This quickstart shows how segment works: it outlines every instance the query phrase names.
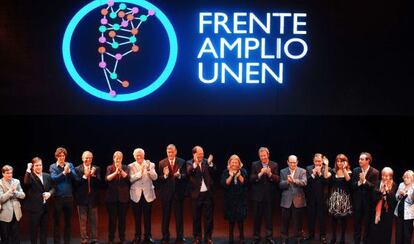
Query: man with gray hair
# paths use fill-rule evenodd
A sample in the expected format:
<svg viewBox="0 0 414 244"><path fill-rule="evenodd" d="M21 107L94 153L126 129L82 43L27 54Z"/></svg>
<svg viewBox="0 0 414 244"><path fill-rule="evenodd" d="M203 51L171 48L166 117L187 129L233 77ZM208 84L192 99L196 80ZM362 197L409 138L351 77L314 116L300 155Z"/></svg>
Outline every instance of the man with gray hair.
<svg viewBox="0 0 414 244"><path fill-rule="evenodd" d="M279 180L278 165L276 162L270 161L269 156L270 154L268 148L264 147L259 147L258 153L260 160L252 163L250 178L251 186L251 195L253 202L253 227L253 243L260 243L260 229L262 220L264 217L266 232L266 242L272 244L276 242L273 239L272 210L276 187Z"/></svg>
<svg viewBox="0 0 414 244"><path fill-rule="evenodd" d="M172 208L174 210L176 225L176 243L185 243L183 225L183 205L187 187L186 164L184 159L177 157L177 147L173 144L169 144L166 149L167 157L161 160L158 165L158 170L160 177L158 177L159 185L159 192L162 208L162 239L161 243L164 244L169 243L170 237L169 226Z"/></svg>
<svg viewBox="0 0 414 244"><path fill-rule="evenodd" d="M145 160L145 152L141 147L134 150L133 154L135 161L127 166L128 167L131 185L130 190L130 197L132 201L132 209L134 213L135 223L135 236L134 243L141 243L141 217L143 214L144 220L144 241L148 243L155 243L151 235L151 212L152 202L156 199L153 183L158 177L155 168L155 164L148 160Z"/></svg>

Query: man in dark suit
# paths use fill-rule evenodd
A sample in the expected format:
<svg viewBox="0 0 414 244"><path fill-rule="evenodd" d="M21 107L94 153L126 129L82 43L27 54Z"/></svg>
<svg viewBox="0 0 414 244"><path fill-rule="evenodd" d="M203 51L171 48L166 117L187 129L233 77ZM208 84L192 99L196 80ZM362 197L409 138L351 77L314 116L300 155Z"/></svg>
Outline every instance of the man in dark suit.
<svg viewBox="0 0 414 244"><path fill-rule="evenodd" d="M359 159L359 163L360 167L358 167L353 170L351 183L353 190L353 196L354 220L355 221L354 228L354 243L359 244L362 236L363 243L366 243L371 222L373 222L374 210L373 193L379 179L379 171L370 165L372 161L372 157L370 153L366 152L361 152ZM362 225L364 225L364 232L363 236L361 235L362 229Z"/></svg>
<svg viewBox="0 0 414 244"><path fill-rule="evenodd" d="M213 179L212 177L217 167L212 163L213 157L210 153L208 159L204 158L204 153L203 148L199 146L196 146L192 149L193 159L187 161L186 165L187 169L187 175L189 178L191 185L192 211L193 213L193 235L194 239L193 243L201 243L202 238L201 231L201 216L204 215L204 240L206 244L212 244L213 220L213 210L214 206L213 199Z"/></svg>
<svg viewBox="0 0 414 244"><path fill-rule="evenodd" d="M308 214L308 228L309 232L306 240L313 240L315 235L315 225L317 221L319 221L320 243L327 243L326 234L325 216L327 212L326 202L327 196L327 188L328 182L323 176L323 167L329 167L323 164L323 160L324 156L320 153L316 153L313 158L313 164L306 167L307 177L306 198Z"/></svg>
<svg viewBox="0 0 414 244"><path fill-rule="evenodd" d="M101 179L100 173L100 169L97 165L92 165L93 155L90 151L84 151L82 155L82 159L83 163L75 168L75 171L78 177L78 180L76 186L75 199L78 206L78 210L80 229L81 243L95 243L98 241L97 226L98 216L99 194L99 190ZM88 235L88 229L90 230L90 235ZM87 224L90 226L88 228Z"/></svg>
<svg viewBox="0 0 414 244"><path fill-rule="evenodd" d="M250 178L251 184L251 194L253 202L253 216L254 220L253 235L253 243L260 243L261 222L262 222L263 217L265 221L266 235L266 241L269 243L274 243L273 237L272 214L273 198L274 200L276 186L279 180L278 168L278 164L269 160L269 150L265 147L261 147L258 152L260 160L252 163Z"/></svg>
<svg viewBox="0 0 414 244"><path fill-rule="evenodd" d="M306 202L304 188L307 185L306 170L297 166L299 161L295 155L290 155L287 162L288 166L280 171L280 187L282 191L281 199L282 215L281 235L283 244L287 242L288 234L288 228L291 217L293 221L294 235L297 243L300 243L302 236L302 228L303 210L306 206Z"/></svg>
<svg viewBox="0 0 414 244"><path fill-rule="evenodd" d="M162 210L162 243L165 244L169 243L170 237L169 227L171 212L174 205L174 210L176 222L176 243L185 243L183 227L183 205L185 193L187 187L186 170L186 164L184 159L177 157L177 150L174 144L169 144L166 149L167 157L161 160L158 165L159 175L159 195L161 200Z"/></svg>
<svg viewBox="0 0 414 244"><path fill-rule="evenodd" d="M24 208L28 211L29 215L30 235L31 243L36 244L38 239L38 234L40 235L40 244L46 244L47 242L48 214L49 198L55 191L52 185L52 181L50 175L43 172L42 160L38 157L34 157L29 164L28 162L26 173L25 173L23 181L27 188L27 192L26 197L24 203Z"/></svg>

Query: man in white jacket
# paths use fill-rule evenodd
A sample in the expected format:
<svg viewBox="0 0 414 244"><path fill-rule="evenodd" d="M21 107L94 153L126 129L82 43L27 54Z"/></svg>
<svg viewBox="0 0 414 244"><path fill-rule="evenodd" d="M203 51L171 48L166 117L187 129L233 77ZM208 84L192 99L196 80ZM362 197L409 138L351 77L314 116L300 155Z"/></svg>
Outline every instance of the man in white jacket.
<svg viewBox="0 0 414 244"><path fill-rule="evenodd" d="M133 155L136 161L128 165L129 176L131 182L130 193L130 197L132 201L132 209L134 213L135 225L135 236L134 243L141 243L141 216L144 215L144 241L148 243L155 243L151 235L151 208L152 202L156 199L153 183L157 178L157 174L155 168L155 164L145 159L145 151L140 148L134 149Z"/></svg>

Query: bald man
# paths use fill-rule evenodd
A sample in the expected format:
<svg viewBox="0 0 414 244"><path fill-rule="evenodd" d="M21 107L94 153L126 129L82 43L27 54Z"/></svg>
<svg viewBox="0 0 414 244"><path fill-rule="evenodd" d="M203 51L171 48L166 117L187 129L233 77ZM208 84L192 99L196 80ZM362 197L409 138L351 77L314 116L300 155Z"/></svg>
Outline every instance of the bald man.
<svg viewBox="0 0 414 244"><path fill-rule="evenodd" d="M306 170L302 168L298 167L298 158L294 155L290 155L287 161L288 167L281 170L280 175L280 183L279 185L282 191L281 199L282 215L282 223L281 228L282 244L287 243L288 235L288 229L291 218L293 222L294 232L294 237L296 242L299 243L302 239L302 226L303 210L306 206L306 202L304 188L307 184Z"/></svg>

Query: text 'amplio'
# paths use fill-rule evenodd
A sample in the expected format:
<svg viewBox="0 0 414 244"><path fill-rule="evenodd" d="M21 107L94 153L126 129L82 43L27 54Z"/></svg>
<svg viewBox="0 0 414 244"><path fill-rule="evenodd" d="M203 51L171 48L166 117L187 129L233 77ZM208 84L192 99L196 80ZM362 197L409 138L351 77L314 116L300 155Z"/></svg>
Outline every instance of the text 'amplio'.
<svg viewBox="0 0 414 244"><path fill-rule="evenodd" d="M247 12L235 12L231 14L220 12L199 12L199 34L202 38L201 47L197 54L198 66L198 77L200 81L207 84L218 83L239 83L262 84L268 81L275 81L281 84L284 79L283 75L284 63L290 60L299 60L306 56L308 50L308 46L304 39L307 33L306 28L306 13L266 13L259 16L253 13Z"/></svg>

